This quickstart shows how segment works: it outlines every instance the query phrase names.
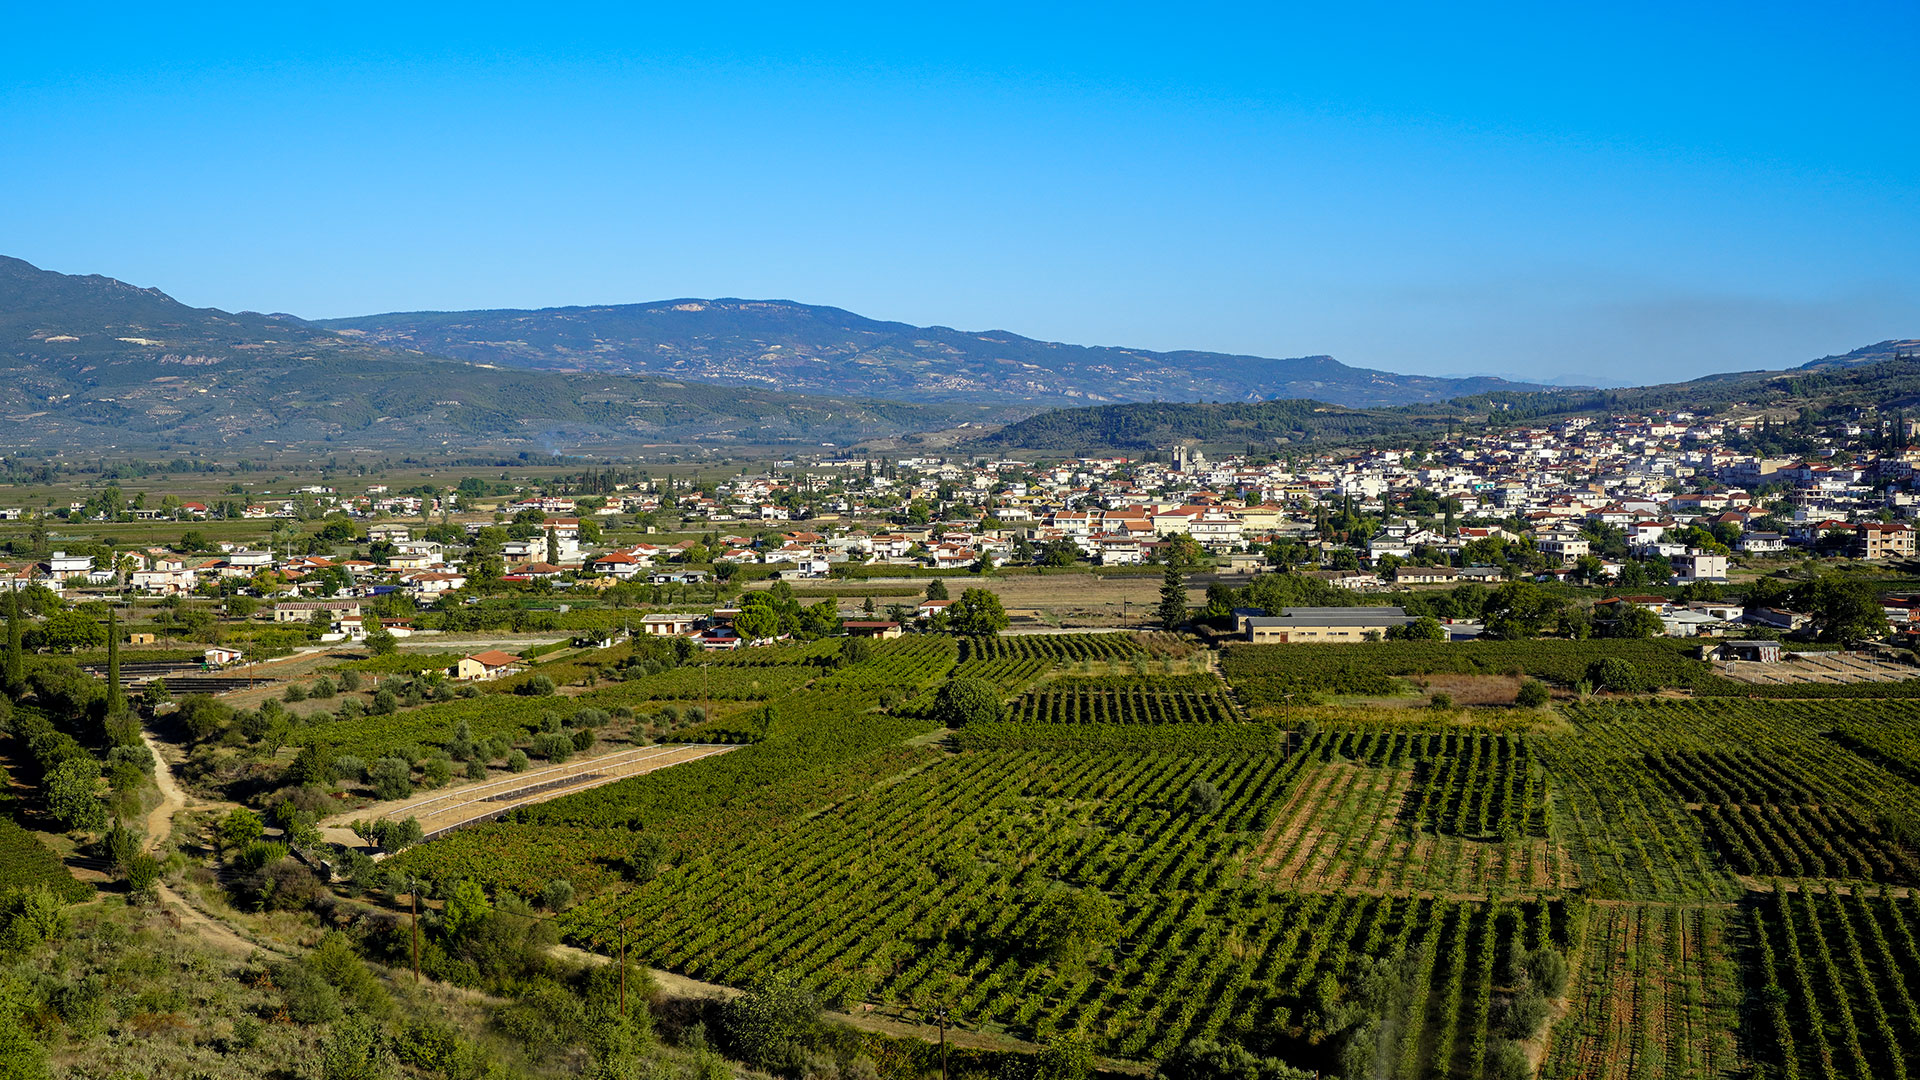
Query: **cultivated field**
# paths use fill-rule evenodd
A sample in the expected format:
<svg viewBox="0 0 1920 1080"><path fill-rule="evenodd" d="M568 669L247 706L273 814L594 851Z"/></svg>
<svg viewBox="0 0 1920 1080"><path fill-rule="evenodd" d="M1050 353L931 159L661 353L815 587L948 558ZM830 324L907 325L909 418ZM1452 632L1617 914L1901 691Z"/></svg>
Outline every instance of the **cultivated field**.
<svg viewBox="0 0 1920 1080"><path fill-rule="evenodd" d="M1151 1061L1196 1038L1225 1038L1333 1075L1483 1078L1529 1060L1550 1077L1906 1076L1920 1029L1920 964L1913 946L1920 777L1920 705L1901 700L1573 694L1562 677L1585 666L1562 642L1443 654L1426 645L1235 647L1222 678L1175 655L1171 638L1126 634L959 640L909 636L846 668L797 649L729 657L728 688L754 710L684 737L748 743L731 753L547 801L398 856L407 869L524 893L566 876L584 897L561 921L574 942L606 952L622 940L649 964L730 986L791 973L833 1005L916 1019L941 1006L966 1028L1037 1041L1072 1036L1113 1057ZM1560 705L1409 710L1311 704L1374 677L1512 679L1509 666L1556 684ZM982 679L1005 703L1001 720L941 730L933 691L956 674ZM1707 676L1677 652L1656 642L1619 651L1671 686ZM1563 994L1534 1013L1537 956L1560 957L1570 971ZM622 694L693 695L693 673L679 670L622 684ZM620 868L658 840L657 872L638 877Z"/></svg>

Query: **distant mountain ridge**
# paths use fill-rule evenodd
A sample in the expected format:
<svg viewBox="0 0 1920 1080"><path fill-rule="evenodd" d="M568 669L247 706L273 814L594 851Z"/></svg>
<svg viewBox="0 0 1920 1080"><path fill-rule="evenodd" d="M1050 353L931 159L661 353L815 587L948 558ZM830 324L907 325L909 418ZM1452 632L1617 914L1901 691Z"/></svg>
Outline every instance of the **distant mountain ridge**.
<svg viewBox="0 0 1920 1080"><path fill-rule="evenodd" d="M1431 427L1604 411L1817 400L1920 407L1920 339L1893 339L1784 371L1724 373L1681 384L1614 390L1547 388L1494 378L1442 379L1371 372L1319 356L1286 360L1077 346L871 320L840 310L777 301L689 300L612 307L377 316L315 323L294 316L187 307L161 292L97 275L66 275L0 257L0 452L264 446L358 449L539 449L714 444L852 443L893 438L924 447L974 440L977 445L1042 449L1146 448L1195 439L1226 444L1354 441ZM1059 401L1095 401L1094 393L1120 400L1097 408L1052 409ZM983 441L965 425L1009 423Z"/></svg>
<svg viewBox="0 0 1920 1080"><path fill-rule="evenodd" d="M1890 360L1920 357L1920 339L1899 339L1885 341L1853 350L1847 353L1824 357L1809 362L1801 366L1799 370L1878 363Z"/></svg>
<svg viewBox="0 0 1920 1080"><path fill-rule="evenodd" d="M1681 383L1613 389L1574 388L1532 393L1494 393L1431 403L1372 409L1339 408L1308 401L1245 403L1135 403L1049 411L971 438L974 449L1093 453L1153 451L1187 443L1226 448L1254 446L1270 450L1294 444L1351 444L1386 438L1429 438L1441 433L1497 425L1549 423L1572 416L1666 411L1732 411L1748 414L1790 415L1804 405L1891 410L1920 409L1920 350L1916 341L1888 341L1791 369L1720 373Z"/></svg>
<svg viewBox="0 0 1920 1080"><path fill-rule="evenodd" d="M869 395L919 402L978 402L1035 407L1142 401L1253 401L1307 398L1347 406L1380 406L1434 401L1487 392L1539 390L1546 387L1496 378L1447 378L1398 374L1351 367L1328 356L1275 358L1196 351L1167 352L1040 341L1006 331L971 332L870 319L842 309L787 301L685 298L650 303L523 310L389 313L313 323L374 344L502 366L667 375L812 393Z"/></svg>
<svg viewBox="0 0 1920 1080"><path fill-rule="evenodd" d="M948 406L804 396L772 390L731 388L669 379L500 370L388 348L293 318L187 307L161 292L94 275L72 277L0 256L0 443L0 447L62 450L328 445L342 449L476 447L548 451L556 447L690 441L768 443L798 440L842 442L1000 418L986 406Z"/></svg>

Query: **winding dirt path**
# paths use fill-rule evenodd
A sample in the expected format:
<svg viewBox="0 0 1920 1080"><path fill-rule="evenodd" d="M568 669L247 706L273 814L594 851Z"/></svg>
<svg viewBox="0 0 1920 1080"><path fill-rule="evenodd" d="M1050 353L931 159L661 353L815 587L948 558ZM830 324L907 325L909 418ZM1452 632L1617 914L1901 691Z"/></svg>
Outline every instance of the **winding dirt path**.
<svg viewBox="0 0 1920 1080"><path fill-rule="evenodd" d="M261 951L280 956L293 955L276 946L244 937L228 924L209 915L194 905L164 882L158 882L156 888L159 901L182 928L191 930L207 942L223 951L242 956ZM144 728L140 736L155 760L154 779L162 800L144 819L144 847L150 853L158 851L171 835L173 817L188 805L188 798L175 780L159 743Z"/></svg>
<svg viewBox="0 0 1920 1080"><path fill-rule="evenodd" d="M155 852L171 836L172 822L174 815L186 806L187 798L172 776L170 768L161 752L161 748L151 734L143 729L141 733L142 740L155 760L154 778L162 800L146 817L144 823L146 851Z"/></svg>

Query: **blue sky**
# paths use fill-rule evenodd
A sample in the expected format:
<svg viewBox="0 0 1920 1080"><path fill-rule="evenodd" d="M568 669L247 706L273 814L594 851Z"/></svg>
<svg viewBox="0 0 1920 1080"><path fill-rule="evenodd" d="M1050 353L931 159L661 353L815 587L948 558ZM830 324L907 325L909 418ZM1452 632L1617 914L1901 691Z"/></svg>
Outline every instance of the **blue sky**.
<svg viewBox="0 0 1920 1080"><path fill-rule="evenodd" d="M1589 376L1623 384L1798 362L1891 337L1920 337L1920 99L1912 57L1920 4L1816 5L1026 5L462 7L87 7L82 15L12 4L0 42L0 251L64 272L109 274L201 305L326 317L379 311L628 302L683 296L776 297L842 306L870 316L1087 343L1304 355L1405 372Z"/></svg>

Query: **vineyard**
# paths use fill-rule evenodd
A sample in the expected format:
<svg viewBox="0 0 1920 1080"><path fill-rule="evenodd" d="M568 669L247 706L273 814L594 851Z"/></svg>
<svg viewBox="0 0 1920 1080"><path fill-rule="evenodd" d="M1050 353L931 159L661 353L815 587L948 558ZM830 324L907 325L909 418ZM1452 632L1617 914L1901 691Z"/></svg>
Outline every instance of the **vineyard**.
<svg viewBox="0 0 1920 1080"><path fill-rule="evenodd" d="M93 898L95 889L74 878L58 856L35 836L7 817L0 815L0 891L13 887L28 888L39 885L46 885L63 900L70 903L84 902Z"/></svg>
<svg viewBox="0 0 1920 1080"><path fill-rule="evenodd" d="M1740 1024L1737 973L1730 936L1732 909L1716 907L1650 906L1597 906L1592 909L1568 1015L1555 1032L1553 1047L1542 1074L1545 1080L1610 1077L1632 1080L1643 1077L1729 1078L1748 1075L1748 1064L1735 1045Z"/></svg>
<svg viewBox="0 0 1920 1080"><path fill-rule="evenodd" d="M1010 720L1035 724L1107 723L1126 724L1216 724L1239 719L1218 681L1206 675L1162 678L1145 677L1069 678L1050 682L1045 689L1024 695L1010 709Z"/></svg>
<svg viewBox="0 0 1920 1080"><path fill-rule="evenodd" d="M1366 731L1321 735L1306 746L1304 776L1255 851L1262 873L1296 888L1369 891L1395 894L1488 897L1495 891L1560 893L1574 886L1578 875L1567 854L1550 840L1551 815L1545 774L1523 737Z"/></svg>
<svg viewBox="0 0 1920 1080"><path fill-rule="evenodd" d="M1689 687L1716 679L1708 665L1690 656L1684 643L1666 639L1646 640L1542 640L1445 643L1406 641L1340 644L1236 645L1225 650L1221 669L1248 706L1278 705L1289 695L1388 695L1396 690L1396 677L1442 674L1522 674L1570 687L1585 679L1591 663L1611 656L1629 662L1649 686Z"/></svg>
<svg viewBox="0 0 1920 1080"><path fill-rule="evenodd" d="M1758 894L1746 907L1756 945L1755 986L1764 1007L1763 1026L1780 1076L1788 1080L1838 1080L1842 1078L1906 1078L1920 1069L1920 943L1920 902L1882 892L1841 894L1825 891L1775 889L1771 894Z"/></svg>
<svg viewBox="0 0 1920 1080"><path fill-rule="evenodd" d="M733 986L788 973L832 1004L915 1018L940 1005L964 1026L1042 1042L1069 1035L1110 1056L1151 1062L1198 1038L1233 1041L1327 1076L1502 1078L1531 1055L1544 1078L1903 1077L1920 1065L1920 899L1920 704L1906 699L1578 696L1549 708L1395 709L1286 703L1284 697L1438 672L1525 673L1566 686L1598 655L1628 659L1654 684L1691 686L1699 666L1668 641L1231 647L1224 682L1152 636L1076 634L965 640L923 634L877 645L856 663L818 645L747 651L779 660L681 668L590 690L569 705L630 695L734 695L736 713L695 730L751 744L716 757L559 798L394 856L401 869L530 896L564 876L582 898L559 922L574 943L608 952L625 933L631 955L668 970ZM943 731L924 716L936 690L953 676L979 677L1001 693L1004 717ZM1563 959L1571 981L1542 1004L1516 959L1544 952ZM493 696L493 725L526 725L541 701ZM417 710L443 723L463 702Z"/></svg>

